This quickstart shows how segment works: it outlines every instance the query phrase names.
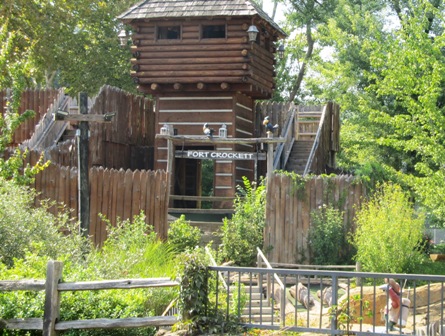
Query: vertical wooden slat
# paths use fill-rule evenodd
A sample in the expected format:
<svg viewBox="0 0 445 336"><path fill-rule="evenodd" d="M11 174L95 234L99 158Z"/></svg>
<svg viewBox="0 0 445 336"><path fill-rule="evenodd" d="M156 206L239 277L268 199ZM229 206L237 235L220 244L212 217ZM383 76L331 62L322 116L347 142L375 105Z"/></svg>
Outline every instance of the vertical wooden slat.
<svg viewBox="0 0 445 336"><path fill-rule="evenodd" d="M116 212L116 216L122 218L123 218L124 210L124 201L125 203L124 194L125 186L124 182L125 176L125 171L121 168L118 172L118 179L119 181L117 191Z"/></svg>
<svg viewBox="0 0 445 336"><path fill-rule="evenodd" d="M154 198L153 206L155 210L154 213L155 214L154 221L154 226L157 233L158 231L159 233L161 224L160 221L161 215L160 206L161 206L159 197L158 196ZM161 171L157 170L155 173L155 181L153 181L155 184L155 190L154 194L156 195L160 195L162 189L161 186L161 182L159 176Z"/></svg>
<svg viewBox="0 0 445 336"><path fill-rule="evenodd" d="M111 173L111 181L112 187L111 198L111 202L110 206L111 212L110 219L113 226L116 226L117 211L118 193L118 185L122 184L121 183L119 179L119 171L112 168Z"/></svg>
<svg viewBox="0 0 445 336"><path fill-rule="evenodd" d="M153 171L148 171L148 181L146 186L147 190L146 191L147 195L146 204L146 208L151 210L147 216L148 224L152 225L154 228L155 222L154 199L153 194L154 196L155 188L155 172Z"/></svg>
<svg viewBox="0 0 445 336"><path fill-rule="evenodd" d="M148 175L146 170L142 170L140 173L140 207L141 209L144 213L146 217L146 223L149 223L148 220L149 211L146 207L146 200L149 195L147 195L147 189L146 184L147 186Z"/></svg>
<svg viewBox="0 0 445 336"><path fill-rule="evenodd" d="M131 210L132 196L133 178L133 173L129 169L125 171L124 184L124 203L123 214L122 219L130 219L131 217Z"/></svg>
<svg viewBox="0 0 445 336"><path fill-rule="evenodd" d="M99 192L98 190L99 186L97 182L99 173L97 168L94 167L90 169L89 183L90 181L90 234L92 238L94 246L100 246L101 241L100 236L97 232L98 220L97 215L99 211L97 205L99 198Z"/></svg>
<svg viewBox="0 0 445 336"><path fill-rule="evenodd" d="M131 217L133 217L140 214L141 210L141 171L137 170L133 172L133 188L131 210Z"/></svg>

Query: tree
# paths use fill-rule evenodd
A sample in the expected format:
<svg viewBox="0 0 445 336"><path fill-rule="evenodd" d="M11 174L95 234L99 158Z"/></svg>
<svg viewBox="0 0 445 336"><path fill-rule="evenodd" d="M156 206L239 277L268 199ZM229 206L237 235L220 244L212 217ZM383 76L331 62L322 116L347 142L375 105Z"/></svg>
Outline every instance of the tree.
<svg viewBox="0 0 445 336"><path fill-rule="evenodd" d="M398 186L393 184L385 184L357 213L357 228L353 236L352 243L357 248L356 260L361 263L363 271L390 273L410 273L423 261L424 256L419 244L422 239L424 224L424 219L421 214L416 214L409 200L409 195Z"/></svg>
<svg viewBox="0 0 445 336"><path fill-rule="evenodd" d="M128 90L135 90L129 75L130 66L129 61L129 50L120 48L117 36L121 24L116 20L116 16L136 1L129 0L125 1L113 0L77 0L68 2L61 0L49 1L34 0L30 1L24 0L15 1L7 0L0 5L0 17L7 18L4 24L7 28L8 36L12 38L13 52L9 56L8 63L13 64L25 59L29 65L28 74L25 78L27 87L43 86L48 87L67 86L69 92L73 94L84 91L94 95L103 84L115 85ZM4 63L0 70L5 78L5 67ZM11 87L7 80L3 85ZM5 43L5 35L0 42Z"/></svg>
<svg viewBox="0 0 445 336"><path fill-rule="evenodd" d="M417 203L425 208L438 222L445 223L445 207L443 203L445 186L445 134L443 130L445 119L444 71L445 61L443 50L444 39L442 26L444 22L442 1L435 0L401 1L372 1L363 5L361 1L341 0L338 5L335 15L323 29L319 29L323 42L333 48L332 59L323 63L317 68L321 75L313 84L324 91L322 98L336 100L342 107L342 129L341 138L343 151L338 160L345 169L362 171L378 180L393 180L413 191Z"/></svg>
<svg viewBox="0 0 445 336"><path fill-rule="evenodd" d="M288 24L285 28L290 37L286 43L286 57L279 62L277 72L277 88L276 92L281 98L290 101L302 101L304 98L303 85L303 81L308 72L311 63L313 58L318 55L319 50L316 50L317 36L316 30L318 26L326 23L336 5L337 0L317 1L319 0L288 0L292 9L287 15ZM279 100L279 97L274 98Z"/></svg>

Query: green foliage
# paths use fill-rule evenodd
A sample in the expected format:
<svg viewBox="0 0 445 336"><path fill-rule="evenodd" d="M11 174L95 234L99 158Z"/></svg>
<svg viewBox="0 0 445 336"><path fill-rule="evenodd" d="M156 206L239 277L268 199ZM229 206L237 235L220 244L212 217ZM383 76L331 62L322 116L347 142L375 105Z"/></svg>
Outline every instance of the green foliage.
<svg viewBox="0 0 445 336"><path fill-rule="evenodd" d="M197 249L183 253L179 258L180 262L180 266L178 272L181 284L181 289L179 299L179 305L182 317L182 322L175 327L175 329L186 328L192 333L209 334L235 334L241 331L239 325L238 312L243 308L243 304L246 300L244 295L239 296L235 295L230 299L229 316L226 315L227 309L227 298L225 294L225 290L220 283L220 288L216 288L216 272L210 273L207 268L209 261L203 249ZM218 306L216 306L216 291L218 291ZM238 288L239 284L234 288Z"/></svg>
<svg viewBox="0 0 445 336"><path fill-rule="evenodd" d="M239 194L234 202L235 213L231 219L224 218L222 232L222 243L220 251L220 255L223 260L232 261L239 266L252 266L256 259L257 247L263 248L263 232L265 225L265 186L261 184L254 189L247 178L243 177L244 184L244 188L238 187Z"/></svg>
<svg viewBox="0 0 445 336"><path fill-rule="evenodd" d="M77 227L69 222L68 212L57 217L50 214L47 210L51 204L42 203L42 206L37 208L33 206L35 192L31 189L25 187L17 186L14 182L5 180L0 177L0 262L8 267L13 267L15 259L19 260L25 258L27 253L48 258L56 259L65 258L64 256L69 256L74 260L79 260L83 252L88 249L88 244L76 235L68 237L60 233L62 232L77 232Z"/></svg>
<svg viewBox="0 0 445 336"><path fill-rule="evenodd" d="M199 245L202 235L202 234L199 228L191 226L189 222L185 219L185 215L181 215L180 218L171 223L168 232L168 241L173 247L177 252L183 252L187 250L193 249Z"/></svg>
<svg viewBox="0 0 445 336"><path fill-rule="evenodd" d="M191 320L199 316L204 316L208 305L207 287L209 278L209 274L207 270L207 266L209 262L203 250L199 249L182 254L180 259L181 261L179 272L181 287L179 304L183 320Z"/></svg>
<svg viewBox="0 0 445 336"><path fill-rule="evenodd" d="M424 227L424 218L422 214L416 214L407 194L396 184L385 184L357 213L356 219L357 225L356 231L353 235L352 243L357 249L356 261L360 262L364 271L395 273L411 273L424 259L424 255L418 244L422 239Z"/></svg>
<svg viewBox="0 0 445 336"><path fill-rule="evenodd" d="M64 262L63 277L64 281L90 281L108 279L164 277L171 277L175 276L176 257L174 252L168 245L161 242L151 228L145 224L145 218L142 213L131 221L119 221L116 227L108 226L108 238L100 250L84 248L87 243L76 231L68 235L57 230L54 222L40 222L37 214L27 215L34 220L21 224L30 230L22 230L20 235L24 240L31 239L26 235L33 236L31 247L24 249L29 251L14 261L13 265L0 264L0 279L45 279L46 265L49 259L56 259ZM69 320L103 318L115 318L159 316L167 306L177 295L177 288L152 288L146 289L68 292L63 294L61 301L61 320ZM44 292L37 292L16 291L0 293L0 313L3 318L43 317ZM154 335L154 328L137 328L139 329L113 330L70 331L66 335ZM23 333L12 331L7 335L23 335ZM38 227L34 228L32 222L38 219ZM20 213L21 204L16 204L16 211ZM37 236L34 230L43 232ZM49 245L50 249L44 249Z"/></svg>
<svg viewBox="0 0 445 336"><path fill-rule="evenodd" d="M320 265L335 265L350 262L343 259L341 247L346 246L346 234L343 225L343 218L344 214L331 206L324 205L311 212L311 226L309 232L308 239L309 239L314 263Z"/></svg>
<svg viewBox="0 0 445 336"><path fill-rule="evenodd" d="M445 220L444 192L445 188L445 173L443 165L445 158L445 137L443 132L445 99L444 91L445 57L443 53L444 37L442 28L444 23L442 3L428 0L397 2L396 7L393 1L370 1L358 3L350 0L339 0L328 21L317 27L321 43L330 47L330 57L324 61L320 58L316 67L321 76L312 76L308 85L317 93L319 98L333 100L340 104L342 110L341 147L338 163L341 168L350 171L360 171L360 175L371 182L392 181L413 192L416 203L420 205L443 227Z"/></svg>
<svg viewBox="0 0 445 336"><path fill-rule="evenodd" d="M5 45L5 50L0 56L0 83L3 88L12 87L12 73L23 72L22 80L26 87L56 87L60 85L67 86L70 93L74 95L83 90L91 95L97 92L102 85L107 84L130 90L136 89L130 78L130 49L119 47L118 33L123 25L115 18L136 2L132 0L77 0L68 2L61 0L56 0L49 2L18 0L4 0L0 6L0 17L5 18L2 22L6 34L0 35L0 45ZM1 60L3 53L5 60Z"/></svg>
<svg viewBox="0 0 445 336"><path fill-rule="evenodd" d="M4 103L5 111L0 117L0 153L5 153L13 138L14 133L19 126L26 120L34 116L36 112L28 110L21 114L18 113L19 107L21 103L21 96L22 92L26 87L26 83L24 79L28 77L30 64L26 59L19 60L13 62L15 51L15 44L17 37L8 33L8 19L0 27L0 41L5 43L0 45L0 89L7 87L11 88L7 92L7 99ZM31 184L35 175L46 167L49 163L43 163L43 157L33 166L23 164L27 154L27 151L16 148L9 158L0 157L0 176L6 179L11 179L17 183L23 185Z"/></svg>
<svg viewBox="0 0 445 336"><path fill-rule="evenodd" d="M432 245L430 249L430 253L439 254L445 254L445 243L439 243L441 244L436 244Z"/></svg>

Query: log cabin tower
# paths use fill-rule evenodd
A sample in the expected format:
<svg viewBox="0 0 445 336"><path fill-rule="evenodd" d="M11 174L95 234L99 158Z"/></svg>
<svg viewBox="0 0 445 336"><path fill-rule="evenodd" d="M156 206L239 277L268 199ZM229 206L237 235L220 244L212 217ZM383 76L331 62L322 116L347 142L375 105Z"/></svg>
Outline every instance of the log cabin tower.
<svg viewBox="0 0 445 336"><path fill-rule="evenodd" d="M119 16L119 20L131 28L132 76L140 92L153 95L155 102L155 123L153 132L159 135L161 127L168 125L179 135L203 135L203 124L208 123L215 131L215 137L223 124L227 127L227 136L235 138L251 138L259 134L254 108L254 100L270 99L274 86L274 67L278 41L286 35L271 18L252 1L244 0L147 0L138 3ZM253 181L255 165L253 160L213 160L213 196L234 196L237 185L242 183L242 175ZM202 196L202 160L176 158L172 168L173 194ZM210 139L208 143L177 145L176 150L203 150L256 152L257 148L251 144L215 145ZM154 169L167 169L167 145L165 139L156 139L154 149ZM198 203L192 202L178 207L199 207ZM255 35L249 37L249 31Z"/></svg>

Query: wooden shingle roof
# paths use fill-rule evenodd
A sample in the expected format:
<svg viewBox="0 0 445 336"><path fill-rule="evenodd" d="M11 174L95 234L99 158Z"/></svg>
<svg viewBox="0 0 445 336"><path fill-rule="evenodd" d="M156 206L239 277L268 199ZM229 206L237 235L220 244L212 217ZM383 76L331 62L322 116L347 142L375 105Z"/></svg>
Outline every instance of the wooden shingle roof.
<svg viewBox="0 0 445 336"><path fill-rule="evenodd" d="M160 0L144 0L133 6L118 17L122 21L127 22L144 19L177 18L206 17L223 17L246 16L253 16L258 15L265 20L283 36L287 36L276 23L258 6L251 0Z"/></svg>

